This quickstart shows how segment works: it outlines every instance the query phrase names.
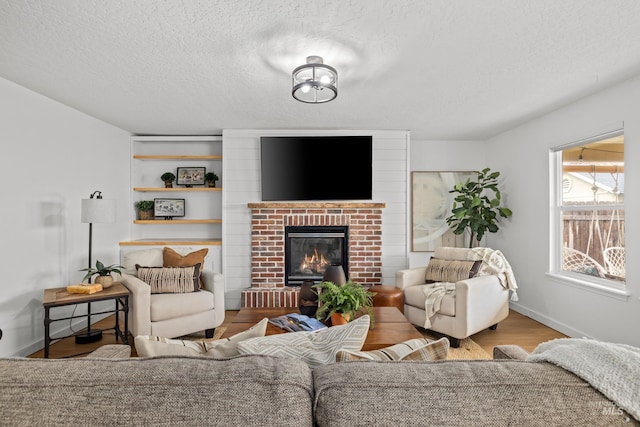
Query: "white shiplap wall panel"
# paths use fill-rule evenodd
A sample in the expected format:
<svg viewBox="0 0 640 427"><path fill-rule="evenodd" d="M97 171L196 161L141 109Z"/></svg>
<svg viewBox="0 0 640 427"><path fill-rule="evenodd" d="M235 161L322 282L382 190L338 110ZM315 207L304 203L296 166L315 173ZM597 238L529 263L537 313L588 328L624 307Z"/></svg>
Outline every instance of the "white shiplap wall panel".
<svg viewBox="0 0 640 427"><path fill-rule="evenodd" d="M261 201L260 182L260 163L259 142L261 136L288 135L372 135L374 148L373 159L373 201L386 203L383 213L382 264L383 284L395 284L395 271L407 266L407 210L409 131L331 130L226 130L223 133L223 171L225 179L223 197L223 266L226 284L226 305L228 309L239 309L241 304L241 291L251 286L251 216L247 204Z"/></svg>

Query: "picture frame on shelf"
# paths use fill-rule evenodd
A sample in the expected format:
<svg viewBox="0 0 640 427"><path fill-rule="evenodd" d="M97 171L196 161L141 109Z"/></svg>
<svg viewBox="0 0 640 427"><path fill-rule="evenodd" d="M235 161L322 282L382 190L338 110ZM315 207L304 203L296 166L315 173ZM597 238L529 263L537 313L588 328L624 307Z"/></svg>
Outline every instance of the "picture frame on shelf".
<svg viewBox="0 0 640 427"><path fill-rule="evenodd" d="M154 216L159 217L163 217L167 220L173 219L175 217L185 217L185 199L167 198L154 198Z"/></svg>
<svg viewBox="0 0 640 427"><path fill-rule="evenodd" d="M177 175L177 185L183 185L189 188L195 185L204 185L205 181L206 167L178 167L176 175Z"/></svg>

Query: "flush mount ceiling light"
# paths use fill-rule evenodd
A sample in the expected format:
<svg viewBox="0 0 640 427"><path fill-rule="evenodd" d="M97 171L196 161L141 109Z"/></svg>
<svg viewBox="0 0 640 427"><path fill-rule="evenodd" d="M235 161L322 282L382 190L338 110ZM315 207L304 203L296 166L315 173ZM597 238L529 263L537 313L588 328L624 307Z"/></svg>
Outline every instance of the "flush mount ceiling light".
<svg viewBox="0 0 640 427"><path fill-rule="evenodd" d="M337 97L337 72L334 68L323 63L323 58L319 56L307 56L307 63L294 69L292 75L292 95L296 100L307 103L323 103L331 101Z"/></svg>

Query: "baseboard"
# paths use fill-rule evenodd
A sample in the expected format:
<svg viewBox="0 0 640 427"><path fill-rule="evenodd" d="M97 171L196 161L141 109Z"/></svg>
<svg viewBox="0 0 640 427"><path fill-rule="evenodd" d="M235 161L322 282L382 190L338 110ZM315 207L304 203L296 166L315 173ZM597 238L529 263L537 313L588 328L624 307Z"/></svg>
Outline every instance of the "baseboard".
<svg viewBox="0 0 640 427"><path fill-rule="evenodd" d="M526 307L518 303L510 302L510 308L515 311L523 315L531 318L572 338L588 338L593 339L593 337L586 333L556 320L529 308Z"/></svg>

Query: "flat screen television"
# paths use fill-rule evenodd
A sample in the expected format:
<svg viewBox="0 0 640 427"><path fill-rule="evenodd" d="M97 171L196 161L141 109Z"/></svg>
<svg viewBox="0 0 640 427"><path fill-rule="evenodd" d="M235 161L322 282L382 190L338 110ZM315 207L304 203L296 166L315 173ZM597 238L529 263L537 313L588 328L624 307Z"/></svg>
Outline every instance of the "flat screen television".
<svg viewBox="0 0 640 427"><path fill-rule="evenodd" d="M261 185L263 201L354 200L372 200L372 136L271 136L261 138Z"/></svg>

